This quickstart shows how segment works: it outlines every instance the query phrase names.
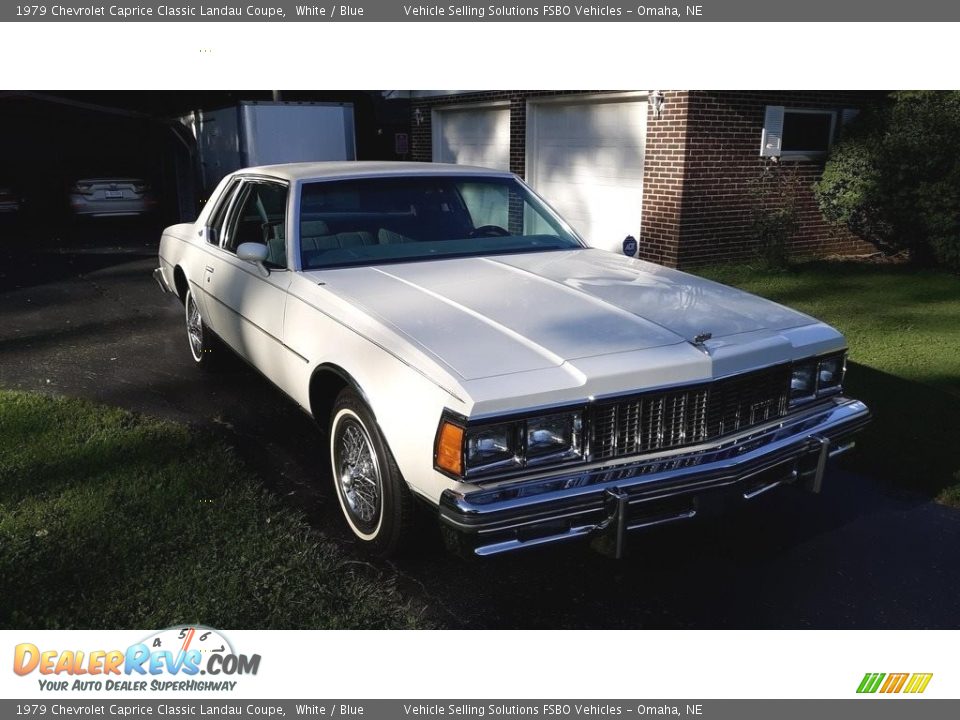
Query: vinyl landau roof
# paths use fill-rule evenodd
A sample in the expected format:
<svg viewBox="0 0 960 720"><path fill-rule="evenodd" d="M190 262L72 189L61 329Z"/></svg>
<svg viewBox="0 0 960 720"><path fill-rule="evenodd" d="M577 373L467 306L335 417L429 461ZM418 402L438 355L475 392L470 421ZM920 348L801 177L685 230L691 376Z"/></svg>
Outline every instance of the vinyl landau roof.
<svg viewBox="0 0 960 720"><path fill-rule="evenodd" d="M369 177L423 175L483 175L495 177L513 177L512 173L506 171L465 165L422 162L345 161L317 162L293 163L263 166L241 169L237 174L257 174L270 176L291 181L339 179L358 177Z"/></svg>

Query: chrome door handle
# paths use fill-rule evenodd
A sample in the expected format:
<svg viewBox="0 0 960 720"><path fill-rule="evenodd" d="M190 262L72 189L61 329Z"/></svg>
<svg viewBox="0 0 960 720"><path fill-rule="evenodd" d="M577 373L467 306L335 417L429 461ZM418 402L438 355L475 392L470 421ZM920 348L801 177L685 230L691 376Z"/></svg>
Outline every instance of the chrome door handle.
<svg viewBox="0 0 960 720"><path fill-rule="evenodd" d="M208 273L212 273L214 272L214 268L210 266L206 266L204 270Z"/></svg>

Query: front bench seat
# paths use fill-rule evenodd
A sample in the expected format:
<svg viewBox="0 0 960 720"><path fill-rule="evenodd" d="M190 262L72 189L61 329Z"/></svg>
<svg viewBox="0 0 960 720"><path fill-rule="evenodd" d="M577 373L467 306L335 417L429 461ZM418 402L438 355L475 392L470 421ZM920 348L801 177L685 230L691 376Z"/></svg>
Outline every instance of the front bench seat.
<svg viewBox="0 0 960 720"><path fill-rule="evenodd" d="M414 239L385 228L380 228L378 231L378 241L380 245L418 242Z"/></svg>
<svg viewBox="0 0 960 720"><path fill-rule="evenodd" d="M283 236L267 239L268 254L266 262L272 266L280 268L286 268L286 243Z"/></svg>
<svg viewBox="0 0 960 720"><path fill-rule="evenodd" d="M371 233L366 231L354 231L329 234L325 235L301 237L301 251L322 251L362 246L376 245L377 242Z"/></svg>

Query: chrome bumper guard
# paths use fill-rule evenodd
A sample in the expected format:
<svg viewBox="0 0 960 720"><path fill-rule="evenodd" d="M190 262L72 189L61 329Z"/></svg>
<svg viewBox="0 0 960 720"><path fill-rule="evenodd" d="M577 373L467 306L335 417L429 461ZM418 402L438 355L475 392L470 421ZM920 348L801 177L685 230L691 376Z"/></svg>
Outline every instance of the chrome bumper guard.
<svg viewBox="0 0 960 720"><path fill-rule="evenodd" d="M167 284L163 274L161 268L154 269L152 274L154 279L158 284L163 292L168 293L173 292Z"/></svg>
<svg viewBox="0 0 960 720"><path fill-rule="evenodd" d="M623 554L627 532L695 517L722 503L727 495L748 501L784 483L798 482L814 492L820 492L828 460L854 447L849 437L870 421L870 411L864 403L844 397L838 397L745 434L713 444L615 465L505 483L464 493L446 490L440 500L440 518L447 527L466 535L475 555L494 555L524 548L592 536L601 551L619 558Z"/></svg>

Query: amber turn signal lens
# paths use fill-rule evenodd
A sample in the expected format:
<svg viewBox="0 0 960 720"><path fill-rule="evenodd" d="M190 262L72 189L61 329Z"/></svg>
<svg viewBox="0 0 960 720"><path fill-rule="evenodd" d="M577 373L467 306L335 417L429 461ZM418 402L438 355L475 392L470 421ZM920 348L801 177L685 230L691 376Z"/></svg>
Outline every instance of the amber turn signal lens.
<svg viewBox="0 0 960 720"><path fill-rule="evenodd" d="M439 433L436 454L436 466L456 475L462 475L462 456L464 428L444 420Z"/></svg>

